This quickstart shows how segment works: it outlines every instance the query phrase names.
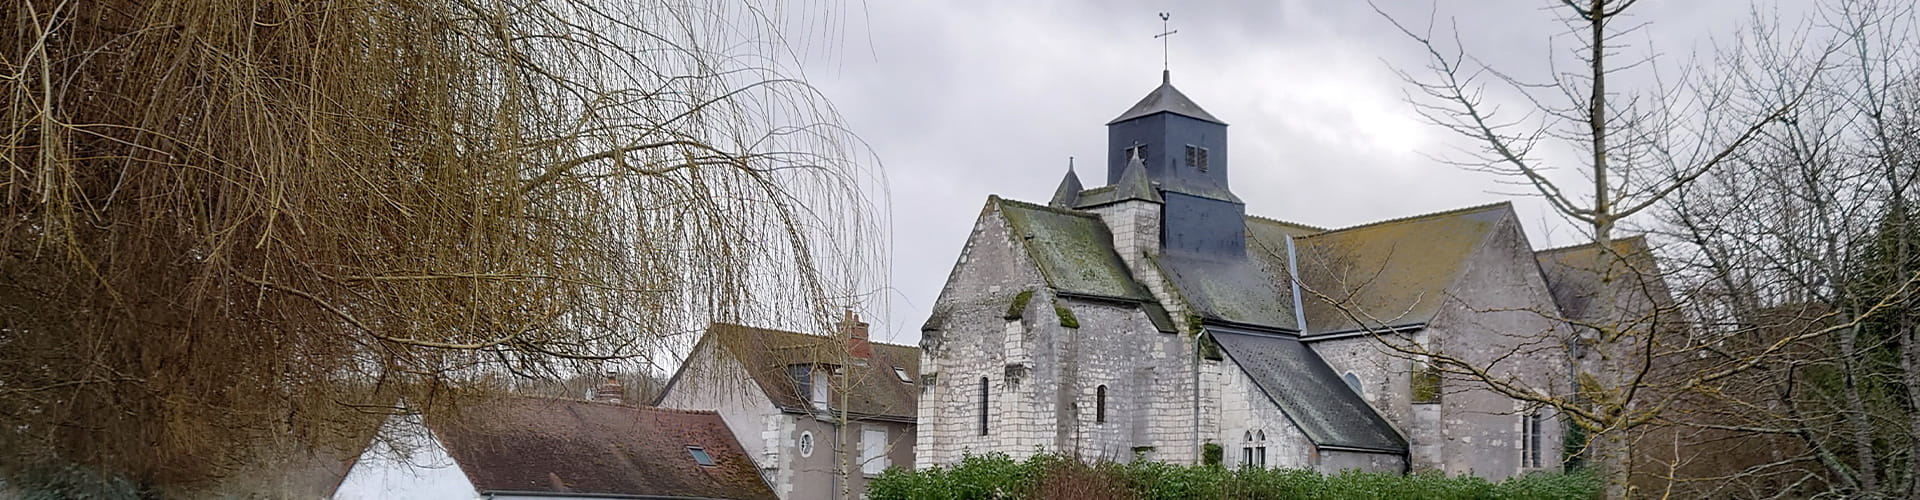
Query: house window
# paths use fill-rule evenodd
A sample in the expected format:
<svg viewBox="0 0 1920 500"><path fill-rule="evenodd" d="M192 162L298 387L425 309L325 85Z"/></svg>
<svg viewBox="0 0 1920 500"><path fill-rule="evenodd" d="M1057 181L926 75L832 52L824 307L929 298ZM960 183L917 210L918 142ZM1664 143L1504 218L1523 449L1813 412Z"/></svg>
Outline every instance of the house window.
<svg viewBox="0 0 1920 500"><path fill-rule="evenodd" d="M813 434L809 431L803 431L798 440L797 447L802 457L810 457L814 451L815 445L815 439Z"/></svg>
<svg viewBox="0 0 1920 500"><path fill-rule="evenodd" d="M889 465L886 455L888 435L885 427L864 427L862 433L862 455L861 469L864 474L870 476L877 475L885 471Z"/></svg>
<svg viewBox="0 0 1920 500"><path fill-rule="evenodd" d="M812 378L812 366L804 364L788 365L788 374L793 385L795 397L804 397L811 394Z"/></svg>
<svg viewBox="0 0 1920 500"><path fill-rule="evenodd" d="M1266 468L1266 437L1263 430L1252 430L1245 433L1245 445L1242 450L1242 467Z"/></svg>
<svg viewBox="0 0 1920 500"><path fill-rule="evenodd" d="M1358 376L1354 372L1348 371L1341 377L1352 391L1364 399L1366 395L1363 384Z"/></svg>
<svg viewBox="0 0 1920 500"><path fill-rule="evenodd" d="M688 446L687 449L698 465L705 466L714 466L715 464L711 457L702 447L696 446Z"/></svg>
<svg viewBox="0 0 1920 500"><path fill-rule="evenodd" d="M898 367L894 367L893 370L899 380L904 383L912 384L913 380L904 368Z"/></svg>
<svg viewBox="0 0 1920 500"><path fill-rule="evenodd" d="M829 370L815 370L812 374L811 384L812 394L811 400L815 408L824 410L828 408L830 392L829 391Z"/></svg>
<svg viewBox="0 0 1920 500"><path fill-rule="evenodd" d="M1522 414L1521 425L1522 436L1521 440L1521 466L1523 470L1532 469L1538 469L1543 467L1543 433L1544 414L1538 409L1533 409Z"/></svg>
<svg viewBox="0 0 1920 500"><path fill-rule="evenodd" d="M1106 386L1101 385L1096 388L1096 423L1106 423Z"/></svg>
<svg viewBox="0 0 1920 500"><path fill-rule="evenodd" d="M1191 145L1185 145L1185 160L1188 167L1195 168L1202 172L1208 171L1208 148Z"/></svg>
<svg viewBox="0 0 1920 500"><path fill-rule="evenodd" d="M978 407L979 431L980 435L988 435L989 427L988 428L989 396L989 380L985 377L981 377L979 383L979 409Z"/></svg>

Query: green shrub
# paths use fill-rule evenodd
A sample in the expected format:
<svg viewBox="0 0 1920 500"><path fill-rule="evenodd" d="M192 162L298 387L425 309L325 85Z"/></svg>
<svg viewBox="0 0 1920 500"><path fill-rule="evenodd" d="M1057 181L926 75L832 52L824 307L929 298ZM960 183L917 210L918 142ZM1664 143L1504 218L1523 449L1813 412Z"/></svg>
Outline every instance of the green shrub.
<svg viewBox="0 0 1920 500"><path fill-rule="evenodd" d="M1349 471L1328 475L1302 469L1228 469L1214 465L1187 466L1145 461L1088 465L1061 454L1039 454L1020 462L998 453L981 456L967 456L958 465L915 471L891 470L869 483L868 496L875 500L956 500L1028 498L1066 500L1102 498L1156 500L1229 498L1237 500L1280 499L1328 500L1397 499L1422 500L1590 500L1600 489L1599 480L1589 473L1534 473L1495 483L1479 477L1423 473L1410 475Z"/></svg>

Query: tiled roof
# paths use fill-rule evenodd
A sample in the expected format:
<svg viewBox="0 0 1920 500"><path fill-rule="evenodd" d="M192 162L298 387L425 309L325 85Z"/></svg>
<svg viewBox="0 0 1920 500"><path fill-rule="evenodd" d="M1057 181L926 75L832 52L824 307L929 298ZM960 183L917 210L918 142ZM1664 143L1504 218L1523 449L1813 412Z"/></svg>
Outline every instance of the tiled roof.
<svg viewBox="0 0 1920 500"><path fill-rule="evenodd" d="M701 343L716 343L742 364L753 380L776 405L791 411L806 411L811 408L811 394L801 392L788 371L789 366L799 364L827 364L841 366L844 371L839 377L851 377L852 385L847 391L836 390L832 396L832 409L844 408L857 416L883 417L911 421L916 418L918 390L914 383L902 381L894 369L899 367L911 380L918 377L919 351L917 347L872 343L871 355L864 366L854 363L845 353L846 340L841 338L715 322ZM677 378L673 383L684 383Z"/></svg>
<svg viewBox="0 0 1920 500"><path fill-rule="evenodd" d="M467 403L438 415L430 414L427 423L479 492L569 493L581 496L658 496L745 500L770 500L776 498L724 422L716 413L637 407L585 401L513 396L502 396ZM714 466L698 465L687 447L698 446L713 458Z"/></svg>
<svg viewBox="0 0 1920 500"><path fill-rule="evenodd" d="M1299 341L1289 337L1256 333L1209 325L1207 330L1226 353L1314 444L1393 453L1406 453L1407 444L1403 437L1341 379L1323 359Z"/></svg>
<svg viewBox="0 0 1920 500"><path fill-rule="evenodd" d="M1058 209L997 198L993 200L1013 230L1013 236L1038 266L1048 285L1060 292L1141 302L1153 302L1151 294L1133 278L1125 263L1112 247L1112 237L1106 225L1096 216L1089 213Z"/></svg>
<svg viewBox="0 0 1920 500"><path fill-rule="evenodd" d="M1514 217L1509 203L1497 203L1328 231L1296 238L1296 255L1303 288L1303 305L1309 334L1349 331L1363 327L1347 313L1359 315L1367 327L1401 326L1428 322L1438 311L1446 290L1460 276L1470 255L1502 220ZM1266 242L1285 230L1253 231L1253 235L1270 245L1284 245L1284 241Z"/></svg>
<svg viewBox="0 0 1920 500"><path fill-rule="evenodd" d="M1606 311L1603 303L1619 301L1618 307L1632 307L1646 302L1625 300L1640 290L1650 290L1663 305L1671 305L1672 299L1668 296L1651 250L1642 236L1612 239L1609 252L1602 252L1597 242L1536 252L1537 261L1555 301L1566 318L1585 322L1604 318L1629 319L1645 314L1650 311ZM1608 269L1600 269L1602 255L1607 255ZM1644 281L1634 277L1653 278Z"/></svg>

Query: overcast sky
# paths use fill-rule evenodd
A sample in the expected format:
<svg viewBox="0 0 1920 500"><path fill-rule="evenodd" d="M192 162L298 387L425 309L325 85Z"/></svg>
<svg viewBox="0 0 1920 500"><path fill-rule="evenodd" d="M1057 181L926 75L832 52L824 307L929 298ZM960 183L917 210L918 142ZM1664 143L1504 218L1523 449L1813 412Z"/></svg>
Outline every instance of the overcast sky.
<svg viewBox="0 0 1920 500"><path fill-rule="evenodd" d="M1287 0L1216 2L980 0L933 2L887 0L848 6L842 34L828 57L809 59L804 75L830 99L851 127L873 148L888 176L892 231L892 290L885 317L873 318L876 341L913 344L988 194L1045 204L1074 156L1082 179L1091 188L1104 181L1106 123L1159 84L1162 59L1157 12L1172 12L1171 71L1174 85L1230 126L1231 185L1251 214L1327 227L1339 227L1512 199L1537 249L1579 242L1581 234L1535 199L1489 175L1439 164L1426 155L1450 155L1465 142L1424 122L1403 99L1407 87L1392 69L1423 70L1425 52L1362 2ZM1545 79L1554 66L1572 68L1567 52L1577 45L1547 0L1381 1L1383 10L1422 29L1435 16L1445 34L1455 22L1467 51L1522 78ZM1632 21L1648 25L1626 52L1643 56L1651 47L1676 64L1728 37L1748 16L1747 2L1648 0Z"/></svg>

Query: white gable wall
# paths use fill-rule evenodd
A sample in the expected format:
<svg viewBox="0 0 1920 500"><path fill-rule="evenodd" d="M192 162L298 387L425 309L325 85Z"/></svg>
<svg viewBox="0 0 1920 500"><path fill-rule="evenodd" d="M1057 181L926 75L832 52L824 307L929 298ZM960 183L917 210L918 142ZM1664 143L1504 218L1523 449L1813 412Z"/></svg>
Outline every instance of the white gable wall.
<svg viewBox="0 0 1920 500"><path fill-rule="evenodd" d="M1517 221L1510 215L1471 256L1461 278L1447 292L1447 299L1426 330L1436 349L1489 369L1493 377L1515 381L1536 392L1551 394L1571 390L1570 369L1563 341L1569 335L1557 318L1559 313ZM1483 382L1448 379L1442 381L1438 436L1416 436L1416 442L1427 441L1437 444L1437 463L1416 461L1415 469L1437 469L1450 474L1471 474L1498 480L1520 472L1520 429L1515 400L1486 390ZM1561 423L1549 412L1544 427L1544 460L1548 469L1560 465Z"/></svg>
<svg viewBox="0 0 1920 500"><path fill-rule="evenodd" d="M377 500L402 498L424 500L470 500L479 497L475 487L437 438L422 422L418 415L402 415L389 418L371 444L355 462L333 496L334 500Z"/></svg>
<svg viewBox="0 0 1920 500"><path fill-rule="evenodd" d="M792 449L797 445L788 437L794 434L794 417L783 413L777 408L736 358L728 354L710 338L690 354L681 371L658 405L663 408L712 411L718 413L742 446L742 451L754 460L762 475L781 498L788 498L794 486L793 458L798 453ZM817 446L824 448L827 441L822 439Z"/></svg>

